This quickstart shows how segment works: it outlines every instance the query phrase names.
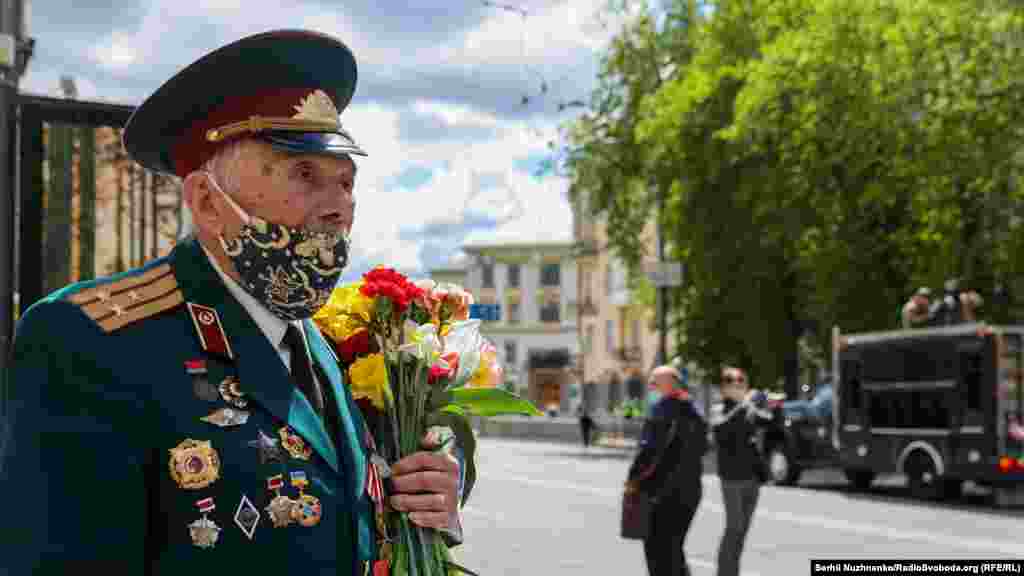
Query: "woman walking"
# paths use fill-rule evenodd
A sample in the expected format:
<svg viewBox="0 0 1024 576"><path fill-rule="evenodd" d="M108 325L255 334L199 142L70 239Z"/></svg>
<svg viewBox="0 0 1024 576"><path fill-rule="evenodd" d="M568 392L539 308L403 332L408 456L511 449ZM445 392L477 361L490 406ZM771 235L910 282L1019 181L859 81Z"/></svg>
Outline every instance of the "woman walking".
<svg viewBox="0 0 1024 576"><path fill-rule="evenodd" d="M726 513L726 528L721 540L718 555L718 576L738 576L740 561L745 540L758 499L760 486L765 478L764 464L757 443L757 420L768 421L772 419L771 413L763 409L765 398L763 393L750 391L745 372L739 368L728 367L723 370L721 388L724 401L712 418L712 425L716 446L718 471Z"/></svg>

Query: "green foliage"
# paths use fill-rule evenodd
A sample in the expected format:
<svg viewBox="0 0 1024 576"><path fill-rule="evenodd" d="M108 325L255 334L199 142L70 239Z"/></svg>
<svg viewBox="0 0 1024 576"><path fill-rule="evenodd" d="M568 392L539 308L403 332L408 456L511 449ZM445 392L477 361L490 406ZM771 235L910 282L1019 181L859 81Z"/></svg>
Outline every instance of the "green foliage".
<svg viewBox="0 0 1024 576"><path fill-rule="evenodd" d="M663 25L647 5L623 29L610 48L589 110L568 128L569 170L574 198L585 197L591 210L607 219L610 246L634 269L642 253L637 229L654 213L653 190L665 190L669 255L688 264L687 286L672 291L678 352L713 372L723 362L746 367L756 385L774 384L782 374L795 375L796 341L808 329L820 356L828 358L829 327L836 323L846 332L893 328L897 310L918 285L939 287L943 279L956 275L983 294L1023 273L1024 262L1015 256L1024 245L1024 210L1019 186L1024 106L1024 12L1006 2L966 0L763 0L704 2L714 10L700 12L697 1L669 1ZM1005 322L1006 310L994 310L985 317Z"/></svg>
<svg viewBox="0 0 1024 576"><path fill-rule="evenodd" d="M619 415L627 419L638 418L642 418L644 415L644 404L642 400L638 399L631 399L623 402L614 412Z"/></svg>
<svg viewBox="0 0 1024 576"><path fill-rule="evenodd" d="M516 414L532 416L540 416L544 414L527 400L521 398L505 390L497 388L457 388L445 391L446 403L458 408L466 413L486 417L498 415L505 415Z"/></svg>

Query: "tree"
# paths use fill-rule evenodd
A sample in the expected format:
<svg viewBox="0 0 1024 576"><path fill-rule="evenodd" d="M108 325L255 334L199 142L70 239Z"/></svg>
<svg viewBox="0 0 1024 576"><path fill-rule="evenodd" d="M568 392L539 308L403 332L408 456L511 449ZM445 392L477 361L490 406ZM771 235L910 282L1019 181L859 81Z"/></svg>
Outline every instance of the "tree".
<svg viewBox="0 0 1024 576"><path fill-rule="evenodd" d="M613 41L589 110L570 127L568 168L574 194L586 194L590 206L607 219L612 249L634 266L642 250L635 232L652 211L652 188L667 191L671 257L688 263L688 286L675 292L680 351L708 369L727 361L747 368L759 383L771 383L785 373L788 393L796 392L797 339L812 330L820 356L829 357L829 325L838 324L847 332L894 328L900 305L918 284L936 287L947 277L959 276L984 294L1024 271L1018 252L1024 239L1019 188L1024 34L1021 10L1010 2L954 0L749 0L745 2L680 2L668 2L663 23L648 5ZM998 309L994 319L1005 318L1008 310Z"/></svg>

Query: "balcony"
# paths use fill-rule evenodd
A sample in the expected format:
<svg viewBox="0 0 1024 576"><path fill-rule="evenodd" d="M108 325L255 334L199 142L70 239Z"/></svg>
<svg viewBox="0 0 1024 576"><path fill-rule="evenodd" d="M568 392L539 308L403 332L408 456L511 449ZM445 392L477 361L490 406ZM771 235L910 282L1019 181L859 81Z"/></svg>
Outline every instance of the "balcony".
<svg viewBox="0 0 1024 576"><path fill-rule="evenodd" d="M580 315L584 317L596 316L599 311L596 305L591 298L587 298L580 307L579 310Z"/></svg>
<svg viewBox="0 0 1024 576"><path fill-rule="evenodd" d="M626 363L639 363L642 359L642 349L638 346L633 346L629 347L617 348L614 351L614 356L618 361Z"/></svg>

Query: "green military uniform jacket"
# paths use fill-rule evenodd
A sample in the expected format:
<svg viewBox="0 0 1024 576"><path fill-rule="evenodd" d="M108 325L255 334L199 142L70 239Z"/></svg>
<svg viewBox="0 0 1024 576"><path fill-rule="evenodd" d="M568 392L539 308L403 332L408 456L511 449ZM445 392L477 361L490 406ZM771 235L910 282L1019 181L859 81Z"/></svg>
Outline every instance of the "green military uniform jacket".
<svg viewBox="0 0 1024 576"><path fill-rule="evenodd" d="M328 344L309 320L303 323L311 357L329 379L341 418L340 435L333 440L303 395L296 390L276 350L225 286L196 240L186 240L167 257L116 277L73 285L47 297L27 311L18 323L6 401L7 428L0 471L6 504L0 516L0 567L8 567L11 575L76 573L153 575L237 574L360 575L374 553L372 507L366 492L366 453L364 425ZM319 499L321 517L315 526L274 527L266 508L275 494L267 488L267 478L283 474L281 494L295 499L300 492L290 484L291 472L303 472L309 484L303 492ZM215 308L233 357L229 359L205 350L187 302ZM235 375L240 393L201 397L186 364L204 359L210 385ZM215 509L205 515L221 529L213 548L196 547L189 525L203 517L196 503L212 496ZM247 422L223 428L201 420L230 402L246 402ZM282 441L282 430L294 440L298 458L281 449L260 450L258 439ZM251 539L234 521L239 509L260 512ZM202 443L192 450L193 459L182 449L187 439ZM205 475L216 469L217 478L210 484Z"/></svg>

